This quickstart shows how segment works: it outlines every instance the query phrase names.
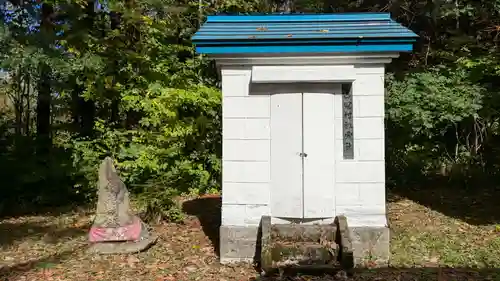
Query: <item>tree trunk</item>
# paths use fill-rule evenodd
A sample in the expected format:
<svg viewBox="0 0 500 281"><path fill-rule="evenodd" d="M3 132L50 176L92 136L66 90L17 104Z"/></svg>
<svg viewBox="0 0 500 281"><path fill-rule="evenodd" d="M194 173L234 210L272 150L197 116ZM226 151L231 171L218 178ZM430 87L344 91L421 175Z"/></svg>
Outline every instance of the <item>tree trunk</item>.
<svg viewBox="0 0 500 281"><path fill-rule="evenodd" d="M293 0L269 0L268 4L273 12L290 13L294 11Z"/></svg>
<svg viewBox="0 0 500 281"><path fill-rule="evenodd" d="M31 80L31 76L30 74L26 74L24 83L26 84L24 95L26 101L25 118L24 124L25 126L25 135L29 135L30 134L31 118L31 94L33 93L32 89Z"/></svg>
<svg viewBox="0 0 500 281"><path fill-rule="evenodd" d="M94 131L95 111L95 105L94 101L90 100L86 100L80 97L79 101L79 105L81 117L81 122L80 126L81 130L81 135L86 137L90 137L92 136Z"/></svg>
<svg viewBox="0 0 500 281"><path fill-rule="evenodd" d="M293 0L281 0L276 4L278 4L277 8L279 12L287 13L291 13L293 10Z"/></svg>
<svg viewBox="0 0 500 281"><path fill-rule="evenodd" d="M50 68L43 62L40 67L40 76L37 88L38 92L37 103L37 138L39 141L41 152L45 151L46 153L50 148L51 141L50 132L50 122L51 98L50 75Z"/></svg>
<svg viewBox="0 0 500 281"><path fill-rule="evenodd" d="M335 1L333 0L324 0L323 5L323 12L326 13L332 13L334 10Z"/></svg>
<svg viewBox="0 0 500 281"><path fill-rule="evenodd" d="M94 101L90 100L85 100L81 95L85 89L81 86L76 86L75 82L75 89L72 95L72 116L73 128L80 136L87 137L91 137L93 134L94 125L95 117L95 105Z"/></svg>
<svg viewBox="0 0 500 281"><path fill-rule="evenodd" d="M37 137L40 146L39 148L41 153L47 152L50 150L51 142L50 128L51 122L51 80L51 67L44 62L41 62L39 72L40 75L37 86L38 93L37 100ZM41 29L42 38L48 42L53 38L53 28L52 19L54 12L53 8L50 4L43 3L41 8L42 14L40 31Z"/></svg>
<svg viewBox="0 0 500 281"><path fill-rule="evenodd" d="M113 96L112 94L110 109L110 120L109 118L110 123L113 123L113 126L116 126L118 121L119 121L119 104L120 106L119 94L113 88L112 91L111 89ZM111 21L111 29L114 30L120 28L122 15L121 14L121 13L116 12L112 12L110 13ZM114 66L113 68L115 69L119 69L119 62L117 57L113 62ZM130 5L129 1L127 1L126 5ZM114 78L113 76L113 84L115 83Z"/></svg>
<svg viewBox="0 0 500 281"><path fill-rule="evenodd" d="M22 130L23 124L22 125L23 107L23 94L22 89L23 91L22 82L22 72L21 68L18 68L15 72L13 79L14 83L14 97L13 102L15 110L15 118L16 122L15 127L15 132L16 136L20 136L22 134Z"/></svg>
<svg viewBox="0 0 500 281"><path fill-rule="evenodd" d="M95 117L95 102L92 100L86 100L81 96L85 89L84 86L78 86L77 82L75 77L74 83L76 86L72 96L73 104L73 122L75 128L81 136L87 137L91 137L93 133ZM85 19L85 27L90 33L94 33L95 9L95 1L88 1L86 4L85 14L86 12L87 16Z"/></svg>

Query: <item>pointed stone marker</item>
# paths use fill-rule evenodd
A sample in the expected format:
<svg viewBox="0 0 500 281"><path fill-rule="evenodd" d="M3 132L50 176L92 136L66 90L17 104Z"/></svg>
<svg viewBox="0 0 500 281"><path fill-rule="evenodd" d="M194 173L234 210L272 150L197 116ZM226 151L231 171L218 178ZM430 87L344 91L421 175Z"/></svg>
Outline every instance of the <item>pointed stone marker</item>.
<svg viewBox="0 0 500 281"><path fill-rule="evenodd" d="M157 237L151 234L147 226L137 215L133 214L130 208L129 192L117 172L110 157L106 157L101 164L99 170L99 175L98 198L96 214L94 221L89 233L89 240L91 244L89 251L94 253L107 254L118 254L139 252L145 250L156 242Z"/></svg>

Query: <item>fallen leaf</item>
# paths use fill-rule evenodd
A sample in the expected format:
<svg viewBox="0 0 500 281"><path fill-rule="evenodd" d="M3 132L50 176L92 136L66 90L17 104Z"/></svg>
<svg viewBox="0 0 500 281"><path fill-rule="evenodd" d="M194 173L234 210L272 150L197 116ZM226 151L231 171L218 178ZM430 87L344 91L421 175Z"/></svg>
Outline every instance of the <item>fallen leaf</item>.
<svg viewBox="0 0 500 281"><path fill-rule="evenodd" d="M197 270L198 269L194 266L188 266L184 268L187 272L193 272Z"/></svg>
<svg viewBox="0 0 500 281"><path fill-rule="evenodd" d="M137 257L130 255L127 259L127 263L131 268L135 268L136 267L136 263L140 262L140 261Z"/></svg>
<svg viewBox="0 0 500 281"><path fill-rule="evenodd" d="M438 263L439 262L439 258L437 257L431 257L429 260L429 262L434 263Z"/></svg>

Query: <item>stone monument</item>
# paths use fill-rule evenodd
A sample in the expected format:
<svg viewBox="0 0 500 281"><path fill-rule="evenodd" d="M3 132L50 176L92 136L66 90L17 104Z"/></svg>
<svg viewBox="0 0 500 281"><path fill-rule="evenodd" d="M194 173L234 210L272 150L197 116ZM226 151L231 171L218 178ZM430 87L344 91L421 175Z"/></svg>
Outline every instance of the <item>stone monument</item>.
<svg viewBox="0 0 500 281"><path fill-rule="evenodd" d="M106 157L101 164L99 169L98 196L97 208L94 221L89 233L89 240L91 244L89 251L102 254L115 254L139 252L144 250L156 242L157 237L151 234L146 224L136 215L131 212L130 206L129 193L125 185L118 175L116 170L110 157Z"/></svg>

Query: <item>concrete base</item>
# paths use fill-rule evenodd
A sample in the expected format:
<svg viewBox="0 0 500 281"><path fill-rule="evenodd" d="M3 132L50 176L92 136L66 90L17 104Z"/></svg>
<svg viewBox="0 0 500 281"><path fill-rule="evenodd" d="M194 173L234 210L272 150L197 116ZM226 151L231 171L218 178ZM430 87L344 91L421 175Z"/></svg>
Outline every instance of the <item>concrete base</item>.
<svg viewBox="0 0 500 281"><path fill-rule="evenodd" d="M354 260L355 267L384 267L389 265L390 253L390 231L388 227L349 227L353 250Z"/></svg>
<svg viewBox="0 0 500 281"><path fill-rule="evenodd" d="M246 262L250 263L259 258L260 252L260 246L258 242L260 234L258 226L220 226L220 262L223 264L228 264L242 262Z"/></svg>
<svg viewBox="0 0 500 281"><path fill-rule="evenodd" d="M362 267L387 266L390 258L390 232L388 227L349 227L352 243L355 267ZM251 262L260 259L260 232L258 226L220 226L220 263L227 264L242 262Z"/></svg>

